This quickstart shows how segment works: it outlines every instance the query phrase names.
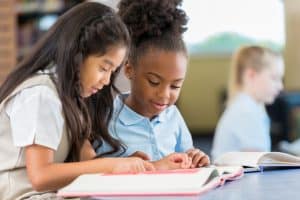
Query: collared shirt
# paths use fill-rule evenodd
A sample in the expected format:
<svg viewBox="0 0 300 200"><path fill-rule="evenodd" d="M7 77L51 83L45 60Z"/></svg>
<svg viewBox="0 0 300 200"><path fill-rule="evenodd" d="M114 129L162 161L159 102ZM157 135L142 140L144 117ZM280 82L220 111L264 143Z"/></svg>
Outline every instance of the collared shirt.
<svg viewBox="0 0 300 200"><path fill-rule="evenodd" d="M13 98L8 103L5 110L11 121L11 130L13 142L16 147L23 147L34 144L38 144L52 149L56 151L60 143L63 131L64 121L62 114L62 108L60 100L52 89L45 85L39 85L33 87L27 88L23 90Z"/></svg>
<svg viewBox="0 0 300 200"><path fill-rule="evenodd" d="M137 151L141 151L149 155L152 160L158 160L167 155L174 152L184 152L193 147L191 135L179 111L175 105L170 106L152 120L137 113L123 103L122 99L129 94L124 94L121 96L117 96L114 102L114 113L108 129L113 136L114 137L121 140L127 146L126 152L121 156L127 156L132 154ZM97 149L97 154L109 151L111 147L104 143L101 147Z"/></svg>
<svg viewBox="0 0 300 200"><path fill-rule="evenodd" d="M26 168L25 147L33 144L37 144L54 150L53 157L55 163L63 163L68 155L69 149L69 145L68 138L65 126L62 105L54 84L50 76L40 74L27 79L15 88L0 104L0 191L0 199L17 200L31 198L43 199L47 197L54 196L53 192L45 194L46 191L39 192L34 190L28 178L28 174Z"/></svg>
<svg viewBox="0 0 300 200"><path fill-rule="evenodd" d="M257 103L252 97L245 93L239 93L235 98L231 104L227 107L219 121L216 130L213 143L212 154L213 159L215 159L222 154L226 152L235 151L251 150L262 151L271 151L270 130L270 120L263 105Z"/></svg>

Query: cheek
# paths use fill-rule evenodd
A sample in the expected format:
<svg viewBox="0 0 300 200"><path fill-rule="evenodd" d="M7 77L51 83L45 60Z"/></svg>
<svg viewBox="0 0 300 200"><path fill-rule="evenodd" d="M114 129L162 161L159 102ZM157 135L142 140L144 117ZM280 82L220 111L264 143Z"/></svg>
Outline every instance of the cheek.
<svg viewBox="0 0 300 200"><path fill-rule="evenodd" d="M257 82L256 86L257 88L261 88L262 92L270 90L273 86L274 85L273 80L268 77L263 77Z"/></svg>
<svg viewBox="0 0 300 200"><path fill-rule="evenodd" d="M86 84L86 78L84 73L80 73L79 76L79 80L81 87L83 87L84 88Z"/></svg>
<svg viewBox="0 0 300 200"><path fill-rule="evenodd" d="M91 74L92 74L90 69L88 68L84 68L80 73L80 79L84 82L88 82L90 80L91 76Z"/></svg>
<svg viewBox="0 0 300 200"><path fill-rule="evenodd" d="M274 96L276 89L276 85L273 81L269 81L264 87L264 90L262 91L262 95L269 97L270 97Z"/></svg>
<svg viewBox="0 0 300 200"><path fill-rule="evenodd" d="M269 89L270 90L274 90L277 84L277 81L273 80L269 80L266 84Z"/></svg>
<svg viewBox="0 0 300 200"><path fill-rule="evenodd" d="M144 94L151 93L154 89L154 88L150 86L147 80L141 79L135 79L137 80L133 80L133 82L131 84L135 90L142 94Z"/></svg>
<svg viewBox="0 0 300 200"><path fill-rule="evenodd" d="M92 78L89 74L85 74L85 76L83 76L82 81L83 86L86 87L89 85L92 80Z"/></svg>
<svg viewBox="0 0 300 200"><path fill-rule="evenodd" d="M175 104L177 100L178 100L180 92L180 90L173 90L175 91L171 91L170 99L170 103L174 104L174 102Z"/></svg>

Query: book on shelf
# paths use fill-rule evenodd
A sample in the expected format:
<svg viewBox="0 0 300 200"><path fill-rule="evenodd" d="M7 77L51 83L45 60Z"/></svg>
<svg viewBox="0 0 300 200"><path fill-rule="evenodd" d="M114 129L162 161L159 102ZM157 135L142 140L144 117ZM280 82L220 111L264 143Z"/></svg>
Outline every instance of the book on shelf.
<svg viewBox="0 0 300 200"><path fill-rule="evenodd" d="M211 166L201 168L158 171L133 174L87 174L79 176L75 180L65 187L59 190L57 195L63 197L78 197L85 198L83 197L97 198L101 197L144 196L185 196L198 195L224 184L228 180L235 180L243 176L243 167L221 167Z"/></svg>
<svg viewBox="0 0 300 200"><path fill-rule="evenodd" d="M295 156L287 153L277 152L229 152L224 154L217 158L214 162L215 165L220 166L243 166L245 172L258 171L269 169L287 168L291 168L300 167L300 157Z"/></svg>

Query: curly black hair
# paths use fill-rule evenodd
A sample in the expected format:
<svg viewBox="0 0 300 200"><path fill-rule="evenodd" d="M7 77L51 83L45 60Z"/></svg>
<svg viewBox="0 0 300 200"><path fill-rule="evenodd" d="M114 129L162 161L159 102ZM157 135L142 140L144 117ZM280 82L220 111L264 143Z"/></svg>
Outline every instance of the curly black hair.
<svg viewBox="0 0 300 200"><path fill-rule="evenodd" d="M186 24L187 26L188 19L185 12L180 7L182 3L182 0L121 0L118 6L119 8L119 14L129 30L132 42L132 49L129 58L130 62L136 62L138 58L150 49L158 49L170 51L180 51L187 54L187 50L183 41L182 35L187 29Z"/></svg>

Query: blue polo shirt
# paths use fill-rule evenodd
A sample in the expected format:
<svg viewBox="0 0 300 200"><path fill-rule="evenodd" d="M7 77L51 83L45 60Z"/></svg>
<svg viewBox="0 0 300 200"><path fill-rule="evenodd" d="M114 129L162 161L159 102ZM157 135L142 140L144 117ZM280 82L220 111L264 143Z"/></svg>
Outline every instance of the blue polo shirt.
<svg viewBox="0 0 300 200"><path fill-rule="evenodd" d="M234 99L230 105L226 108L217 125L215 134L213 142L212 153L213 160L214 159L226 152L235 151L243 151L247 150L258 151L271 151L270 126L270 120L263 105L256 102L252 97L245 93L239 93Z"/></svg>
<svg viewBox="0 0 300 200"><path fill-rule="evenodd" d="M149 155L152 160L158 160L171 153L176 152L184 152L193 147L191 135L179 111L175 105L170 106L152 120L137 113L123 103L122 99L128 96L128 94L122 94L122 96L117 96L114 102L114 111L112 119L109 125L109 130L112 136L122 141L127 147L126 152L121 156L127 156L132 154L137 151L141 151ZM104 144L96 150L98 154L106 152L111 149L109 145Z"/></svg>

